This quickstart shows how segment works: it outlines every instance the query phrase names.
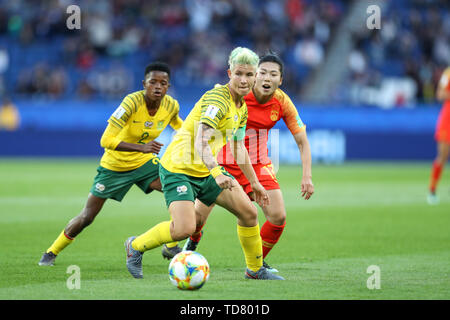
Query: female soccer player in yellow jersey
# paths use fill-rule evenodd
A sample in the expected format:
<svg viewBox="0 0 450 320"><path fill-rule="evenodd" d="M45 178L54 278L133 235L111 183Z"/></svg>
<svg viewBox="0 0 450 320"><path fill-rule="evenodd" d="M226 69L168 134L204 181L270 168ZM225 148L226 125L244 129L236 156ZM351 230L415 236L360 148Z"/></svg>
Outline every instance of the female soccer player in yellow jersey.
<svg viewBox="0 0 450 320"><path fill-rule="evenodd" d="M92 223L107 199L121 201L134 183L147 194L154 190L162 191L159 176L159 159L156 155L163 145L155 140L168 124L177 131L183 122L179 116L179 103L166 93L170 85L170 70L167 64L160 62L154 62L146 67L143 82L144 89L127 95L108 121L108 125L102 136L100 144L105 150L86 203L80 214L71 220L53 243L46 251L39 262L39 265L53 265L56 257L83 229Z"/></svg>
<svg viewBox="0 0 450 320"><path fill-rule="evenodd" d="M247 107L243 98L253 87L259 58L254 52L246 48L237 47L229 55L228 75L230 79L227 85L219 86L206 92L196 104L171 142L161 160L160 177L167 206L173 220L161 222L140 236L128 238L125 243L127 258L127 268L134 278L143 278L142 257L144 252L169 242L185 239L195 232L197 220L194 203L197 199L207 206L218 204L234 214L238 219L237 232L244 254L247 267L245 277L251 279L283 280L283 278L269 272L262 265L262 246L257 217L257 210L233 177L222 167L218 165L216 158L217 154L230 138L236 140L233 151L234 155L246 159L240 167L251 184L256 201L263 207L269 204L267 193L258 180L250 163L248 153L243 143L247 118Z"/></svg>
<svg viewBox="0 0 450 320"><path fill-rule="evenodd" d="M250 93L244 97L248 110L249 115L245 140L245 145L248 150L252 161L252 165L259 180L268 193L270 204L262 209L267 221L261 226L262 247L263 245L263 260L279 241L286 224L286 210L281 190L273 168L271 159L267 155L268 133L277 122L283 119L294 138L299 149L302 165L301 195L307 200L314 194L314 186L312 182L311 151L306 132L306 128L290 98L279 88L282 83L284 67L282 60L275 53L269 53L260 58L254 87ZM223 165L228 172L232 174L248 195L252 199L252 189L249 183L242 173L230 151L230 144L227 144L218 155L218 162ZM196 206L196 212L199 217L196 233L188 239L183 249L195 251L202 235L202 226L205 222L212 209L197 201ZM270 267L264 260L263 264L271 273L279 271Z"/></svg>

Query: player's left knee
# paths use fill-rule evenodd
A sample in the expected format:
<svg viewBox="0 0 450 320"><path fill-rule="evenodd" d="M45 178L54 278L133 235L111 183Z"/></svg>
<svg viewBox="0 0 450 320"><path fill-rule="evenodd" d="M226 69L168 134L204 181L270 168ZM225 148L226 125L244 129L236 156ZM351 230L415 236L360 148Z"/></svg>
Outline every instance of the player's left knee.
<svg viewBox="0 0 450 320"><path fill-rule="evenodd" d="M175 227L171 233L172 240L179 241L186 239L195 233L196 225L194 224L184 224L183 226Z"/></svg>
<svg viewBox="0 0 450 320"><path fill-rule="evenodd" d="M284 225L286 221L286 213L281 211L280 211L268 217L268 219L272 224L280 226Z"/></svg>
<svg viewBox="0 0 450 320"><path fill-rule="evenodd" d="M250 206L244 210L243 211L241 215L240 220L245 223L246 226L252 226L257 224L258 220L258 212L255 206Z"/></svg>

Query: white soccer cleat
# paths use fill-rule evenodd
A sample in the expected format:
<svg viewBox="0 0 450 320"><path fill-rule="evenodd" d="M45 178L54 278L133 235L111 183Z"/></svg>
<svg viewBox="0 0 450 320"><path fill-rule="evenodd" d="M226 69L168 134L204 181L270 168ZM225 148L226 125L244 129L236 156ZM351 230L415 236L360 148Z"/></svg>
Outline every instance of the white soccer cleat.
<svg viewBox="0 0 450 320"><path fill-rule="evenodd" d="M430 205L438 205L440 201L439 202L439 197L434 193L429 193L427 196L427 203Z"/></svg>

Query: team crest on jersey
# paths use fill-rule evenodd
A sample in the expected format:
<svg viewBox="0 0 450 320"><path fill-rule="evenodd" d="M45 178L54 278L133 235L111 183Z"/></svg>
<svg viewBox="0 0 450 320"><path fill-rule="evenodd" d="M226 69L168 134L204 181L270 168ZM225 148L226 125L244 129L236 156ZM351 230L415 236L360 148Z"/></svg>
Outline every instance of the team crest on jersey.
<svg viewBox="0 0 450 320"><path fill-rule="evenodd" d="M277 121L278 119L278 110L274 109L272 109L271 112L270 119L273 121Z"/></svg>
<svg viewBox="0 0 450 320"><path fill-rule="evenodd" d="M151 128L153 126L153 122L149 121L146 121L144 124L146 128Z"/></svg>
<svg viewBox="0 0 450 320"><path fill-rule="evenodd" d="M238 119L238 115L235 115L234 117L234 121L237 122L239 118Z"/></svg>
<svg viewBox="0 0 450 320"><path fill-rule="evenodd" d="M162 130L163 129L164 121L163 119L161 122L160 120L157 124L157 128L158 130Z"/></svg>

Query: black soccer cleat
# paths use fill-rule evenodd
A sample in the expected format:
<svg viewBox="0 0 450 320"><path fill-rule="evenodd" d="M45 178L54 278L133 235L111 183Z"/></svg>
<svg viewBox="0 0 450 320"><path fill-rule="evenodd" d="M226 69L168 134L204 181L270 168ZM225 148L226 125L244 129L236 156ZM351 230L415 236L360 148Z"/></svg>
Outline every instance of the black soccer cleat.
<svg viewBox="0 0 450 320"><path fill-rule="evenodd" d="M183 247L183 251L196 251L197 247L199 243L200 242L194 241L189 237L186 241ZM203 235L203 229L201 232L201 238Z"/></svg>
<svg viewBox="0 0 450 320"><path fill-rule="evenodd" d="M164 244L161 251L163 258L170 260L177 254L183 250L177 245L171 248L170 248L166 246L168 245Z"/></svg>
<svg viewBox="0 0 450 320"><path fill-rule="evenodd" d="M267 270L268 271L272 273L278 273L279 271L275 268L272 267L267 263L263 260L263 268L264 266Z"/></svg>

